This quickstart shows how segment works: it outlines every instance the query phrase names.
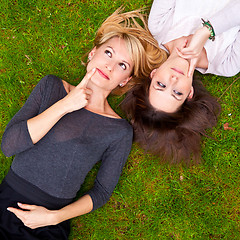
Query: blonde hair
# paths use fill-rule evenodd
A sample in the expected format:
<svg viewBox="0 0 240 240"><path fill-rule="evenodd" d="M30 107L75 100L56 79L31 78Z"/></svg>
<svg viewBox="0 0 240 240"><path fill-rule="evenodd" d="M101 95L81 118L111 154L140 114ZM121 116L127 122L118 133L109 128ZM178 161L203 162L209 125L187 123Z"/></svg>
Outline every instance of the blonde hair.
<svg viewBox="0 0 240 240"><path fill-rule="evenodd" d="M153 69L159 67L163 61L165 61L167 57L166 52L159 48L157 41L153 37L150 32L147 26L146 15L142 13L141 14L142 10L137 10L125 13L121 13L122 8L118 8L115 12L104 21L98 30L95 38L94 43L97 48L109 40L114 37L118 37L123 39L126 43L129 51L130 56L134 63L134 67L131 80L125 87L121 88L117 87L112 93L117 94L123 94L133 86L146 77L148 77Z"/></svg>

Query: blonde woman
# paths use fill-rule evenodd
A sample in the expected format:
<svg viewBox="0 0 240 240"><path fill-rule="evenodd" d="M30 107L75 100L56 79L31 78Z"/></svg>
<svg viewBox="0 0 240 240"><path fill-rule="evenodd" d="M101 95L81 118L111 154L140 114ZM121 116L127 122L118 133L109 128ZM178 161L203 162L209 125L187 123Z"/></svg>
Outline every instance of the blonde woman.
<svg viewBox="0 0 240 240"><path fill-rule="evenodd" d="M127 121L118 116L110 106L107 100L108 95L116 88L126 86L137 78L148 75L153 68L154 58L159 58L163 54L159 50L155 41L147 30L144 18L138 11L121 14L117 11L104 22L97 33L94 47L89 54L89 61L87 65L87 73L81 82L75 87L55 76L49 75L43 78L37 85L24 105L7 126L2 139L2 151L7 156L15 155L11 168L0 186L0 206L1 210L0 223L0 233L1 239L49 239L68 239L69 231L69 219L88 213L100 207L107 202L116 185L131 148L132 140L132 128ZM73 201L87 174L96 163L101 160L101 165L96 177L94 187L77 200ZM134 19L141 19L145 27L141 27Z"/></svg>

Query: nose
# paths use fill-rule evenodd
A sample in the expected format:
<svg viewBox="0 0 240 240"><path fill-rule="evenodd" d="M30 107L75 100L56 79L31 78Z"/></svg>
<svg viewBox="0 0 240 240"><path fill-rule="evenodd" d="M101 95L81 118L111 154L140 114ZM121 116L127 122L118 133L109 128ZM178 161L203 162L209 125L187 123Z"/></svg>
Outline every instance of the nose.
<svg viewBox="0 0 240 240"><path fill-rule="evenodd" d="M172 82L176 82L178 79L178 77L176 75L172 74L170 78L170 79Z"/></svg>
<svg viewBox="0 0 240 240"><path fill-rule="evenodd" d="M113 64L112 63L108 63L104 66L108 69L107 70L111 72L113 68Z"/></svg>

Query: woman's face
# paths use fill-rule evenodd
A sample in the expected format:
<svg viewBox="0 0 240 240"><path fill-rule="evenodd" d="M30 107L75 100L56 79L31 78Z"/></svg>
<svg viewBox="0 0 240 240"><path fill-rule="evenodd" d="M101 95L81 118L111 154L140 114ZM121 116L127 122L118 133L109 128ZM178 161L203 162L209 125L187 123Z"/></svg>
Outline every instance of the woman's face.
<svg viewBox="0 0 240 240"><path fill-rule="evenodd" d="M131 58L125 42L122 38L114 37L109 40L98 48L95 47L89 54L90 60L87 67L87 72L94 68L97 68L95 73L92 77L90 81L99 87L104 89L108 91L112 91L115 88L120 84L123 86L131 79L131 74L133 70L134 64Z"/></svg>
<svg viewBox="0 0 240 240"><path fill-rule="evenodd" d="M149 89L149 99L150 103L155 109L163 111L168 113L172 113L176 111L183 103L187 98L191 98L193 95L192 76L188 77L187 75L189 67L189 62L183 58L177 57L172 57L170 56L159 68L152 71L151 76L152 80Z"/></svg>

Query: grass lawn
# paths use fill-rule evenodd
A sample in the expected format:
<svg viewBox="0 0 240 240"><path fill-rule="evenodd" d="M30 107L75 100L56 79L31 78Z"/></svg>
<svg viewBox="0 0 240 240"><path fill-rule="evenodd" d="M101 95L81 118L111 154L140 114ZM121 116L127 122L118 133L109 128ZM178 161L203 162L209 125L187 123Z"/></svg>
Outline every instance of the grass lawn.
<svg viewBox="0 0 240 240"><path fill-rule="evenodd" d="M178 240L195 239L225 239L229 240L240 239L240 196L239 133L240 99L239 94L240 84L239 75L230 78L207 75L203 76L203 83L210 92L221 100L222 110L218 124L210 134L212 138L203 138L203 160L200 165L188 167L180 165L161 164L158 157L143 152L135 143L132 150L119 182L109 202L101 208L89 214L73 219L70 239L162 239L174 239ZM33 88L42 77L48 74L54 74L75 85L81 80L86 70L80 63L81 56L92 48L95 32L105 18L121 5L125 6L126 11L152 5L150 0L97 0L71 0L67 1L59 0L5 0L0 2L0 117L0 135L2 135L7 123L25 102ZM8 171L13 158L6 158L0 151L0 180L2 180ZM80 194L91 187L98 165L89 174L81 190ZM122 98L111 97L110 101L115 109ZM229 124L230 129L224 130L225 123Z"/></svg>

